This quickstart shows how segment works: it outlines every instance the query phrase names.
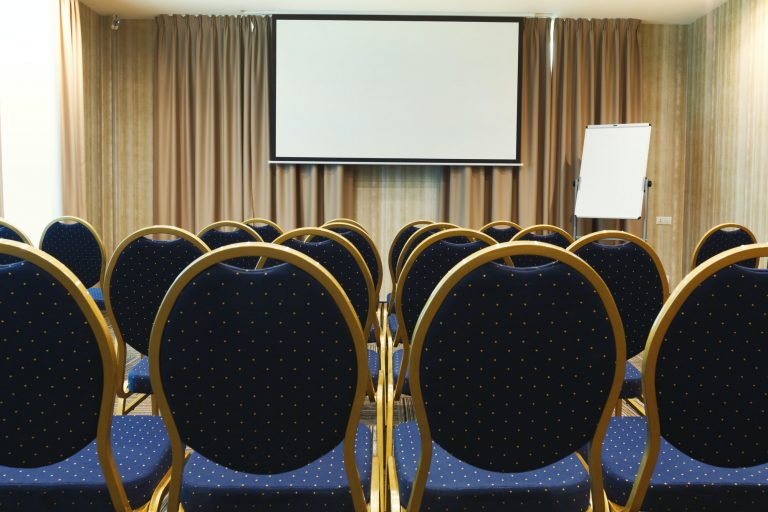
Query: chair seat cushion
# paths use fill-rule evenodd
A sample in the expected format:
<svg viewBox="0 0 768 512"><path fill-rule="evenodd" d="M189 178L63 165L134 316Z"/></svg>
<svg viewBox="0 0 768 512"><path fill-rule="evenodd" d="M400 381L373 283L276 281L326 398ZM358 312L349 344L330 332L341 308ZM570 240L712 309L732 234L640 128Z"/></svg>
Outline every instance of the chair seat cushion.
<svg viewBox="0 0 768 512"><path fill-rule="evenodd" d="M128 373L127 386L128 390L133 393L138 393L151 394L152 392L150 381L150 377L149 366L147 357L142 357L135 366L130 369Z"/></svg>
<svg viewBox="0 0 768 512"><path fill-rule="evenodd" d="M393 365L393 377L396 383L400 373L404 350L397 350L392 353ZM409 385L409 372L407 367L406 369L406 373L402 391L403 394L410 395L411 393Z"/></svg>
<svg viewBox="0 0 768 512"><path fill-rule="evenodd" d="M390 332L393 337L396 333L398 327L398 323L396 314L389 314L387 318L388 325Z"/></svg>
<svg viewBox="0 0 768 512"><path fill-rule="evenodd" d="M368 365L371 377L372 377L375 383L379 372L380 364L380 357L379 353L374 350L368 349Z"/></svg>
<svg viewBox="0 0 768 512"><path fill-rule="evenodd" d="M421 509L423 511L458 511L545 510L561 512L584 511L589 507L590 489L588 473L575 454L553 464L535 471L519 473L500 473L483 470L467 464L452 456L433 441L431 464ZM394 452L402 506L407 504L415 476L420 450L420 439L417 423L410 421L396 426L394 432Z"/></svg>
<svg viewBox="0 0 768 512"><path fill-rule="evenodd" d="M259 475L240 472L223 467L194 452L185 466L181 496L185 512L220 510L234 511L253 510L267 510L350 511L354 509L349 489L344 460L342 444L304 468L289 472L270 475ZM372 434L367 427L359 425L356 436L356 460L362 484L367 496L370 488L371 474Z"/></svg>
<svg viewBox="0 0 768 512"><path fill-rule="evenodd" d="M103 292L100 287L93 287L88 289L90 295L101 311L105 310L105 304Z"/></svg>
<svg viewBox="0 0 768 512"><path fill-rule="evenodd" d="M659 456L647 494L642 505L642 510L651 512L666 511L676 511L685 512L768 510L768 464L750 468L721 468L704 464L688 457L662 438ZM605 478L605 489L610 500L623 505L627 501L644 453L647 431L647 424L645 418L629 417L613 417L610 423L603 447L603 467Z"/></svg>
<svg viewBox="0 0 768 512"><path fill-rule="evenodd" d="M640 397L642 394L642 375L639 369L635 367L632 363L627 362L625 372L622 388L620 394L620 398L631 398Z"/></svg>
<svg viewBox="0 0 768 512"><path fill-rule="evenodd" d="M36 511L57 510L77 511L114 510L103 477L94 441L79 452L60 463L33 469L23 469L0 466L0 510ZM132 508L138 508L149 500L155 488L164 474L171 468L171 450L165 427L160 416L114 416L112 426L112 444L115 460Z"/></svg>

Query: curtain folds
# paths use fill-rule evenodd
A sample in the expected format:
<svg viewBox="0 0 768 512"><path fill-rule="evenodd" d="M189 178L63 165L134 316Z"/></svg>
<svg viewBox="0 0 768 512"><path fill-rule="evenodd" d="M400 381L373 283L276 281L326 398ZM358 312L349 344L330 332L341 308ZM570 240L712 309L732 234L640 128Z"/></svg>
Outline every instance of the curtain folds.
<svg viewBox="0 0 768 512"><path fill-rule="evenodd" d="M86 216L87 207L86 198L85 114L83 76L83 57L79 2L75 0L58 0L59 26L59 54L61 85L61 151L62 197L63 212L68 215Z"/></svg>

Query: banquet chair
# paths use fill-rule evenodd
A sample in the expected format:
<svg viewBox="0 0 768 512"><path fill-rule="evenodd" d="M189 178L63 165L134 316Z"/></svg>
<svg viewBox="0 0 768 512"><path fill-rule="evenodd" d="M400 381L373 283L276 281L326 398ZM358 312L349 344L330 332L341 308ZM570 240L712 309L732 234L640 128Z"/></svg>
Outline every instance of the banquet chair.
<svg viewBox="0 0 768 512"><path fill-rule="evenodd" d="M1 218L0 219L0 240L10 240L24 243L31 246L32 245L28 237L17 227ZM4 265L17 262L19 259L6 255L2 255L0 258L0 265Z"/></svg>
<svg viewBox="0 0 768 512"><path fill-rule="evenodd" d="M664 267L658 255L649 244L637 236L621 231L606 230L586 235L569 246L568 250L586 261L603 279L611 292L619 311L625 331L628 359L642 353L652 325L669 294L669 288ZM642 395L641 373L633 364L627 361L620 399L638 398ZM642 413L643 406L636 401L632 403ZM621 400L617 406L616 413L621 414Z"/></svg>
<svg viewBox="0 0 768 512"><path fill-rule="evenodd" d="M235 221L225 220L212 223L201 230L197 236L212 250L228 245L245 242L262 242L263 240L259 234L251 227L243 223ZM255 268L257 260L251 259L238 259L226 263L242 268Z"/></svg>
<svg viewBox="0 0 768 512"><path fill-rule="evenodd" d="M410 376L416 419L393 427L394 451L388 462L393 510L400 510L401 503L407 511L534 510L565 512L608 510L601 479L601 443L620 390L625 362L623 331L618 311L607 287L594 270L574 254L544 243L514 242L489 246L466 258L443 277L424 308L412 336ZM517 258L520 254L552 259L552 264L535 268L520 268L498 263L501 258ZM590 440L593 446L588 455L589 471L576 451Z"/></svg>
<svg viewBox="0 0 768 512"><path fill-rule="evenodd" d="M408 239L421 227L428 224L432 224L434 221L426 220L417 220L408 223L401 227L393 239L389 247L387 260L393 289L396 281L396 270L398 259L403 248Z"/></svg>
<svg viewBox="0 0 768 512"><path fill-rule="evenodd" d="M359 324L364 333L369 333L376 318L377 298L373 281L367 266L360 253L351 242L339 234L324 228L299 228L284 233L272 243L279 245L283 245L306 255L319 263L336 279L352 305L358 319ZM370 372L367 389L368 396L373 400L375 396L374 381L381 367L381 353L363 347L367 350L368 364ZM277 261L263 259L259 261L258 268L273 266ZM309 236L309 241L302 240Z"/></svg>
<svg viewBox="0 0 768 512"><path fill-rule="evenodd" d="M522 227L515 222L503 220L498 220L489 223L480 228L480 231L486 233L500 243L510 241L512 237L522 230Z"/></svg>
<svg viewBox="0 0 768 512"><path fill-rule="evenodd" d="M672 293L660 313L648 337L643 359L643 388L648 418L626 417L612 418L603 446L603 474L608 497L620 511L670 511L691 512L768 510L768 438L765 434L765 412L768 407L768 361L765 348L765 334L768 330L768 318L764 305L768 296L768 270L744 267L737 262L768 256L768 244L754 244L731 249L707 260L687 275Z"/></svg>
<svg viewBox="0 0 768 512"><path fill-rule="evenodd" d="M109 330L102 315L76 275L51 256L26 244L0 240L0 254L16 258L17 262L0 268L0 339L0 405L4 411L0 425L0 511L128 511L134 509L157 511L170 466L171 450L162 420L155 416L113 417L116 387L119 381Z"/></svg>
<svg viewBox="0 0 768 512"><path fill-rule="evenodd" d="M103 278L106 261L106 254L101 238L93 226L83 219L70 216L64 216L53 220L44 228L39 245L40 249L56 258L71 270L79 278L101 311L105 308L103 290L98 286Z"/></svg>
<svg viewBox="0 0 768 512"><path fill-rule="evenodd" d="M248 218L243 223L255 230L264 242L271 242L281 234L284 232L279 225L272 221L264 218Z"/></svg>
<svg viewBox="0 0 768 512"><path fill-rule="evenodd" d="M573 237L566 231L554 225L542 224L538 224L523 229L512 237L511 241L531 241L547 243L564 249L574 242ZM537 257L526 255L521 255L513 262L516 267L528 267L544 265L552 261L545 258Z"/></svg>
<svg viewBox="0 0 768 512"><path fill-rule="evenodd" d="M177 512L181 501L186 512L217 510L324 510L365 512L368 489L379 482L372 468L371 431L359 422L368 376L363 333L352 305L336 280L316 260L289 248L263 242L230 245L208 253L189 266L172 285L162 304L151 337L149 358L152 380L173 446L173 462L168 497L168 511ZM247 270L220 263L240 257L269 259L280 263L261 269ZM187 448L194 451L185 466L183 457ZM371 510L378 510L376 498L371 501Z"/></svg>
<svg viewBox="0 0 768 512"><path fill-rule="evenodd" d="M157 225L138 230L121 241L110 260L106 271L104 285L107 314L115 334L117 353L118 375L125 375L127 360L127 345L132 347L143 356L128 372L126 382L121 381L117 391L123 414L128 413L142 401L152 394L149 375L149 363L147 359L150 333L160 304L169 287L185 267L209 250L205 243L191 233L176 227ZM128 399L134 394L142 394L139 398L129 404ZM156 401L152 399L152 412L156 413Z"/></svg>
<svg viewBox="0 0 768 512"><path fill-rule="evenodd" d="M350 218L338 217L325 222L325 224L340 222L354 225L361 229L367 233L369 232L366 229L362 224L355 220Z"/></svg>
<svg viewBox="0 0 768 512"><path fill-rule="evenodd" d="M726 250L744 245L753 244L757 242L755 235L747 227L734 223L724 223L715 226L710 229L701 237L694 250L691 261L691 270L695 268L708 259ZM738 262L741 265L756 268L759 262L756 260Z"/></svg>

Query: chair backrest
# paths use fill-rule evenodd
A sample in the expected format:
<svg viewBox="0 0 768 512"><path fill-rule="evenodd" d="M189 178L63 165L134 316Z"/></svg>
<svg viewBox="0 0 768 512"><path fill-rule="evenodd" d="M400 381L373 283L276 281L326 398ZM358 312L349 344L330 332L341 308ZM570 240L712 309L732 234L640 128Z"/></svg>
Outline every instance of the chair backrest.
<svg viewBox="0 0 768 512"><path fill-rule="evenodd" d="M741 261L768 256L768 244L754 244L728 250L712 258L689 273L670 295L650 333L643 361L643 390L648 420L648 435L645 454L630 497L631 510L640 510L658 457L661 437L688 456L704 464L728 468L750 467L768 463L768 438L765 434L765 412L768 408L766 341L768 318L765 305L768 298L768 271L735 264Z"/></svg>
<svg viewBox="0 0 768 512"><path fill-rule="evenodd" d="M358 225L339 220L326 223L322 227L338 233L352 243L362 256L371 275L375 288L377 298L381 288L383 273L383 266L378 248L368 233Z"/></svg>
<svg viewBox="0 0 768 512"><path fill-rule="evenodd" d="M433 221L427 220L417 220L406 224L400 228L390 244L387 261L393 285L395 283L396 269L399 256L406 242L421 226L433 223Z"/></svg>
<svg viewBox="0 0 768 512"><path fill-rule="evenodd" d="M40 249L53 256L70 269L80 280L87 289L98 284L102 278L106 261L106 255L102 240L91 224L81 218L65 216L54 220L45 227L39 245Z"/></svg>
<svg viewBox="0 0 768 512"><path fill-rule="evenodd" d="M249 218L243 222L255 231L256 231L264 242L271 242L283 233L282 227L270 220L262 218Z"/></svg>
<svg viewBox="0 0 768 512"><path fill-rule="evenodd" d="M574 242L573 237L564 230L556 226L545 224L540 224L527 227L512 237L511 241L530 241L546 243L565 249ZM522 255L513 261L516 267L527 267L540 266L551 262L550 259L526 255Z"/></svg>
<svg viewBox="0 0 768 512"><path fill-rule="evenodd" d="M581 259L566 251L546 244L523 242L494 245L476 252L457 265L441 280L421 315L412 338L410 382L421 439L421 453L408 510L418 510L429 470L432 440L460 460L488 471L521 472L538 469L570 455L592 440L589 456L590 474L601 474L601 444L624 377L625 345L620 317L609 291L596 272ZM527 254L555 260L552 264L535 268L519 268L496 263L502 258ZM591 478L595 510L604 511L602 478Z"/></svg>
<svg viewBox="0 0 768 512"><path fill-rule="evenodd" d="M173 467L169 495L169 511L178 509L185 444L215 463L243 472L263 474L281 473L303 467L344 442L344 465L357 512L367 510L354 457L354 441L368 374L363 334L352 307L336 280L319 263L296 251L273 243L237 244L207 254L188 267L173 284L161 306L151 340L149 357L151 381L173 445ZM220 263L234 257L268 258L282 262L267 269L244 270Z"/></svg>
<svg viewBox="0 0 768 512"><path fill-rule="evenodd" d="M205 243L190 232L176 227L159 225L141 229L128 236L119 244L110 260L105 274L104 291L106 310L118 342L119 351L118 366L124 365L125 343L143 354L148 354L149 338L156 314L167 291L184 268L209 250ZM153 239L152 236L174 237L171 239Z"/></svg>
<svg viewBox="0 0 768 512"><path fill-rule="evenodd" d="M369 333L376 314L377 297L372 277L362 256L352 243L339 234L324 228L300 228L286 232L276 239L273 243L291 248L308 256L322 265L336 279L347 296L357 315L363 332ZM258 265L270 266L277 262L273 261L262 260ZM315 237L318 241L304 241L303 237Z"/></svg>
<svg viewBox="0 0 768 512"><path fill-rule="evenodd" d="M522 230L522 227L515 222L503 220L498 220L489 223L483 226L480 231L487 234L493 238L498 242L503 243L511 240L518 232Z"/></svg>
<svg viewBox="0 0 768 512"><path fill-rule="evenodd" d="M442 230L460 228L457 225L449 223L438 222L440 223L432 223L421 227L414 232L406 241L398 257L397 264L395 268L395 278L392 282L396 283L401 273L405 263L412 252L418 244L430 236Z"/></svg>
<svg viewBox="0 0 768 512"><path fill-rule="evenodd" d="M354 225L361 229L367 233L368 233L367 229L360 223L355 220L350 218L338 217L325 222L325 224L340 222Z"/></svg>
<svg viewBox="0 0 768 512"><path fill-rule="evenodd" d="M251 227L243 223L235 221L224 220L213 223L206 227L198 233L198 237L212 250L231 244L247 242L262 242L263 240L259 234ZM237 259L226 263L234 266L251 269L255 267L258 261L253 259Z"/></svg>
<svg viewBox="0 0 768 512"><path fill-rule="evenodd" d="M757 241L755 235L747 227L734 223L724 223L715 226L709 230L702 236L697 245L692 256L691 265L692 270L708 259L726 250L744 245L753 244ZM739 261L739 264L747 267L756 268L758 264L758 260Z"/></svg>
<svg viewBox="0 0 768 512"><path fill-rule="evenodd" d="M402 269L395 291L395 309L398 320L398 330L403 329L398 335L400 340L408 342L425 304L439 282L453 267L466 257L486 247L496 244L496 241L486 234L474 230L459 228L451 228L434 233L426 238L414 248ZM459 238L466 242L457 244L452 240Z"/></svg>
<svg viewBox="0 0 768 512"><path fill-rule="evenodd" d="M117 473L110 442L110 431L117 378L110 334L102 315L75 274L52 256L26 244L3 240L0 244L0 254L15 257L19 262L0 267L0 339L0 406L5 411L0 426L0 465L21 468L39 467L57 463L75 454L96 439L99 457L111 498L117 509L129 510L127 498Z"/></svg>
<svg viewBox="0 0 768 512"><path fill-rule="evenodd" d="M605 282L612 294L617 306L624 326L628 357L632 357L643 351L652 325L669 294L669 287L663 265L658 255L649 244L637 236L621 231L600 231L583 237L569 246L568 250L586 261L600 276Z"/></svg>
<svg viewBox="0 0 768 512"><path fill-rule="evenodd" d="M10 240L24 243L31 246L32 244L26 235L17 227L0 218L0 240ZM0 255L0 265L4 265L14 263L20 261L20 259L5 255Z"/></svg>

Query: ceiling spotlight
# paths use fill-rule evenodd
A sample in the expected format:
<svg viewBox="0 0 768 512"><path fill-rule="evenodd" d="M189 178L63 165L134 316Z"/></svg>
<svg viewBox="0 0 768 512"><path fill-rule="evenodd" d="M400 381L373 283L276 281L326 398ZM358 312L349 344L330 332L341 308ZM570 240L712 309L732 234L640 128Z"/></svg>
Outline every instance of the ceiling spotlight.
<svg viewBox="0 0 768 512"><path fill-rule="evenodd" d="M111 21L110 28L113 30L117 31L121 22L118 15L114 14Z"/></svg>

